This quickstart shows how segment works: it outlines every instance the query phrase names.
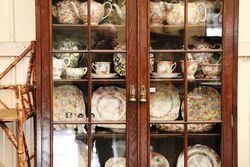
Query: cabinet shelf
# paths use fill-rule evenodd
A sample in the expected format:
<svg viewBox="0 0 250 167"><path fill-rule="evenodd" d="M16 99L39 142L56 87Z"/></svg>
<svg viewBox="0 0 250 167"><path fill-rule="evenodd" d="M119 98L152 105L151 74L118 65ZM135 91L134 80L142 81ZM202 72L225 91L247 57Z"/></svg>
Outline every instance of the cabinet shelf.
<svg viewBox="0 0 250 167"><path fill-rule="evenodd" d="M86 24L53 24L52 27L54 29L83 29L87 31L88 29L88 25ZM108 28L124 29L125 27L125 25L120 25L106 24L103 24L99 25L93 25L89 26L91 27L91 30L104 30Z"/></svg>
<svg viewBox="0 0 250 167"><path fill-rule="evenodd" d="M84 83L88 82L88 79L54 79L54 83L58 84L69 83ZM113 83L120 82L124 82L127 80L124 78L116 78L100 79L96 79L92 78L91 81L94 82L104 82Z"/></svg>
<svg viewBox="0 0 250 167"><path fill-rule="evenodd" d="M175 35L179 35L182 34L184 29L184 25L161 25L153 26L151 24L150 28L150 32L152 33L161 34ZM223 26L221 25L214 25L208 24L202 23L204 24L188 25L187 26L188 31L190 34L203 35L206 30L206 28L220 28Z"/></svg>

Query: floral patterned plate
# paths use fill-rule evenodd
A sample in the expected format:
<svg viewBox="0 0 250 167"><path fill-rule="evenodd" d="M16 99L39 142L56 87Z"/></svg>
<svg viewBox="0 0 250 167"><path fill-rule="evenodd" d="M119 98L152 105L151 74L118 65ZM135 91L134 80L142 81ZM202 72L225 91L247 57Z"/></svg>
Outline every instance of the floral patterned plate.
<svg viewBox="0 0 250 167"><path fill-rule="evenodd" d="M213 120L213 121L217 120L221 120L221 96L219 92L215 89L211 87L203 86L201 87L195 88L190 92L188 94L188 120L197 121L208 121ZM181 108L182 110L182 117L184 114L184 101Z"/></svg>
<svg viewBox="0 0 250 167"><path fill-rule="evenodd" d="M160 153L152 152L151 155L150 160L151 158L150 162L151 160L150 164L150 167L170 167L168 160L162 155Z"/></svg>
<svg viewBox="0 0 250 167"><path fill-rule="evenodd" d="M125 89L113 86L109 86L107 87L101 87L96 90L93 95L92 100L92 113L94 114L94 118L92 118L96 121L124 121L126 118L126 104ZM97 125L100 126L110 128L125 128L125 126L123 125Z"/></svg>
<svg viewBox="0 0 250 167"><path fill-rule="evenodd" d="M54 87L53 92L53 120L56 121L85 121L86 119L85 108L85 104L83 96L83 92L77 87L72 85L64 85L62 86ZM62 124L58 125L53 126L56 130L73 129L77 127L76 125Z"/></svg>
<svg viewBox="0 0 250 167"><path fill-rule="evenodd" d="M178 90L178 89L174 87L174 85L170 83L166 83L168 84L154 84L151 86L156 88L156 92L150 94L150 115L151 121L154 120L174 120L179 117L180 101Z"/></svg>
<svg viewBox="0 0 250 167"><path fill-rule="evenodd" d="M150 156L151 161L150 163L150 167L169 167L169 163L167 159L162 155L160 153L152 152ZM126 167L126 158L120 157L115 157L111 158L107 161L105 163L105 167Z"/></svg>
<svg viewBox="0 0 250 167"><path fill-rule="evenodd" d="M198 144L191 146L188 147L188 166L191 167L221 167L221 161L219 155L212 149L207 146ZM184 152L182 152L179 156L177 162L177 167L184 167Z"/></svg>
<svg viewBox="0 0 250 167"><path fill-rule="evenodd" d="M115 157L108 159L105 163L105 167L126 167L126 158L120 157Z"/></svg>
<svg viewBox="0 0 250 167"><path fill-rule="evenodd" d="M120 76L126 76L126 53L115 53L113 57L114 69ZM153 70L154 60L154 54L151 53L150 56L150 72L154 71ZM117 45L114 49L115 50L124 50L122 51L126 50L126 45L121 43Z"/></svg>

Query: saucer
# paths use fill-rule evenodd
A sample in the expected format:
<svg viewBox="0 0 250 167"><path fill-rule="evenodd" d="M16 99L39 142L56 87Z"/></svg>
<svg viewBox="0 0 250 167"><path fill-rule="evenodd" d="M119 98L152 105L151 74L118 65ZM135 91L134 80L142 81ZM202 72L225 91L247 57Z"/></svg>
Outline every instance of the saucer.
<svg viewBox="0 0 250 167"><path fill-rule="evenodd" d="M152 74L151 78L180 78L179 74L180 76L180 73L160 73L152 72L154 73L150 73Z"/></svg>
<svg viewBox="0 0 250 167"><path fill-rule="evenodd" d="M92 78L117 78L117 76L118 78L117 73L101 74L91 73Z"/></svg>

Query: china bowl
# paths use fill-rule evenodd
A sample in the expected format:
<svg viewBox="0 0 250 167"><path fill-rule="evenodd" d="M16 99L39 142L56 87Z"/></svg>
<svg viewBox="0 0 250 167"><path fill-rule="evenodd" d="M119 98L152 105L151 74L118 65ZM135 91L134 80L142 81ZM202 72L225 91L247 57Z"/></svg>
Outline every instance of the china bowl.
<svg viewBox="0 0 250 167"><path fill-rule="evenodd" d="M210 78L215 79L220 77L221 71L221 64L201 64L201 68L203 73L205 74L206 78Z"/></svg>

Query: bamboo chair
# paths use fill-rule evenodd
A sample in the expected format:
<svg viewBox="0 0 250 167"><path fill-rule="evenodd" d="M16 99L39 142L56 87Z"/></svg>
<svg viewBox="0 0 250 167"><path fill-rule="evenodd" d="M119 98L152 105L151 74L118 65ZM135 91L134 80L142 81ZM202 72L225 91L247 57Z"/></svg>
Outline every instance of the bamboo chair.
<svg viewBox="0 0 250 167"><path fill-rule="evenodd" d="M31 167L31 159L36 157L34 153L30 157L24 133L24 124L26 120L33 117L34 123L34 133L36 138L36 133L35 129L36 125L35 112L36 105L35 98L35 82L36 84L35 75L36 70L35 65L36 60L35 55L36 55L35 50L35 42L33 41L28 48L9 65L0 75L0 80L8 74L26 55L30 53L30 59L29 63L27 76L25 84L19 85L0 85L0 91L7 90L14 91L17 102L15 108L10 108L0 97L0 126L6 134L11 142L17 150L18 167L22 167L26 166ZM15 122L17 126L17 134L13 132L7 127L6 123L10 123ZM36 147L34 143L34 147L36 151ZM35 139L34 142L35 143Z"/></svg>

